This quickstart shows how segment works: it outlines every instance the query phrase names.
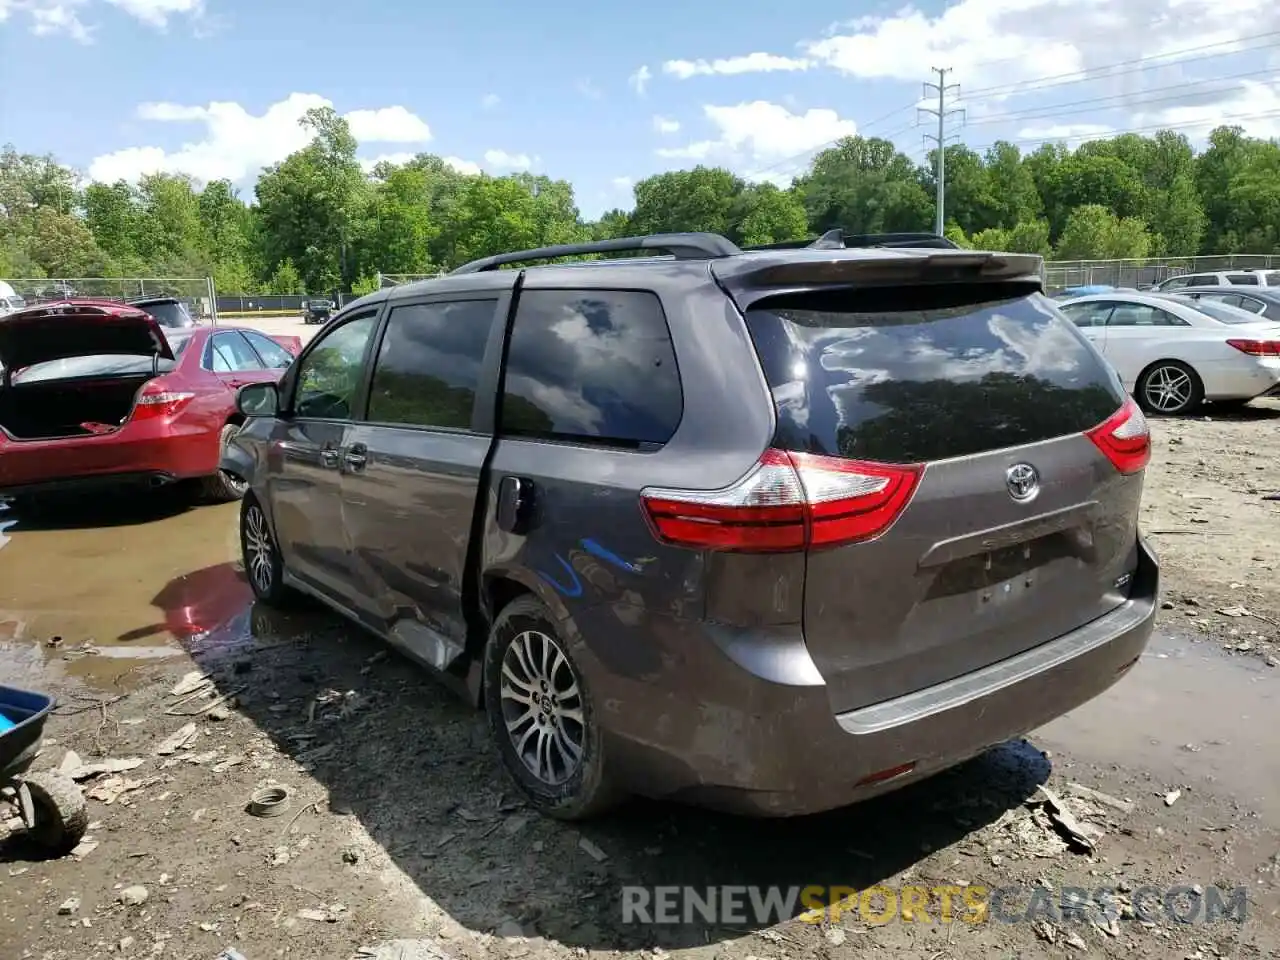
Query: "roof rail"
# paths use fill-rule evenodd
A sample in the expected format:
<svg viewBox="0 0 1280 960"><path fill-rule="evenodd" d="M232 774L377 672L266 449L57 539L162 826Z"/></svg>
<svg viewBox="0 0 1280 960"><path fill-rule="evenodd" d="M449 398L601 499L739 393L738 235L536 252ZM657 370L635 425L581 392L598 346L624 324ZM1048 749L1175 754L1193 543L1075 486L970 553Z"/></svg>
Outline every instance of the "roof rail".
<svg viewBox="0 0 1280 960"><path fill-rule="evenodd" d="M934 233L916 232L853 235L847 234L839 227L828 231L816 239L790 240L748 247L747 250L814 249L837 249L879 247L919 247L953 249L959 248L955 243Z"/></svg>
<svg viewBox="0 0 1280 960"><path fill-rule="evenodd" d="M500 254L472 261L454 269L451 275L488 271L507 264L588 254L650 250L665 252L679 259L712 259L730 256L740 253L741 249L723 236L711 233L670 233L559 245Z"/></svg>

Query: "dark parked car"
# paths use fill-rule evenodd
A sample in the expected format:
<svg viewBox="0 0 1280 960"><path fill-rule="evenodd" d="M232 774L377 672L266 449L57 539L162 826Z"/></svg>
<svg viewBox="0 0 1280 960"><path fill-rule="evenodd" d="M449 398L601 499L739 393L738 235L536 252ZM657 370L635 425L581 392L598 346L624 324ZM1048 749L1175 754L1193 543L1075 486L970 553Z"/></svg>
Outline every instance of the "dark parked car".
<svg viewBox="0 0 1280 960"><path fill-rule="evenodd" d="M1180 290L1172 296L1193 301L1211 300L1242 309L1266 319L1280 321L1280 287L1255 287L1243 292L1238 284L1229 286L1203 287Z"/></svg>
<svg viewBox="0 0 1280 960"><path fill-rule="evenodd" d="M130 298L128 304L144 311L154 318L159 326L166 329L187 329L195 326L196 322L183 301L177 297L167 296Z"/></svg>
<svg viewBox="0 0 1280 960"><path fill-rule="evenodd" d="M238 400L248 422L229 444L222 465L250 484L240 512L244 561L254 593L268 604L309 593L424 664L487 711L504 764L535 807L559 818L586 817L626 794L658 795L771 816L823 810L904 785L1036 728L1111 687L1138 660L1152 631L1159 566L1137 530L1150 439L1145 419L1102 357L1043 294L1040 257L933 248L741 250L719 235L682 233L509 253L468 264L443 277L375 292L342 309L276 386L245 387ZM639 251L665 255L496 270L558 256Z"/></svg>
<svg viewBox="0 0 1280 960"><path fill-rule="evenodd" d="M331 300L317 298L302 301L302 312L304 323L309 324L323 324L329 320L334 310L334 304Z"/></svg>

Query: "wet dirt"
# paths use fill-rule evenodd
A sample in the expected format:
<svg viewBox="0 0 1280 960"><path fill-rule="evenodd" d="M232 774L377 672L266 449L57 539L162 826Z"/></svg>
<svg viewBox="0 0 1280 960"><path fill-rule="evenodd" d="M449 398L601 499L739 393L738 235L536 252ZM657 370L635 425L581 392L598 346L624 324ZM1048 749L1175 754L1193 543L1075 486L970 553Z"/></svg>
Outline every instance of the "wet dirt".
<svg viewBox="0 0 1280 960"><path fill-rule="evenodd" d="M98 687L111 685L136 662L182 655L183 644L233 619L252 600L248 585L227 563L239 557L237 505L195 506L186 491L174 490L148 495L61 501L39 516L23 518L0 506L0 524L5 539L0 541L0 677L42 669Z"/></svg>
<svg viewBox="0 0 1280 960"><path fill-rule="evenodd" d="M40 766L57 766L69 748L85 759L135 757L145 761L118 781L86 780L91 799L90 846L71 858L44 861L15 834L0 842L0 956L76 960L122 956L209 958L232 945L249 960L283 956L344 960L383 940L412 937L453 958L619 956L734 960L901 955L941 960L1041 956L1264 957L1280 954L1280 757L1272 740L1280 720L1280 670L1266 665L1278 633L1264 618L1276 617L1274 505L1249 492L1259 463L1280 463L1280 439L1265 416L1227 421L1156 421L1157 453L1147 484L1145 523L1160 552L1169 607L1142 662L1108 693L1043 729L946 774L881 799L821 817L759 823L661 804L639 802L588 826L556 824L524 808L500 768L483 719L364 633L317 608L282 614L253 605L236 560L235 508L150 504L134 515L103 503L42 523L0 518L0 675L61 696ZM1163 915L1099 926L1055 916L1037 923L942 923L936 902L927 911L934 922L871 923L855 909L816 925L797 919L658 926L622 923L624 885L839 885L861 890L877 883L1017 887L1019 904L1038 889L1056 904L1068 888L1171 886L1249 890L1248 922L1178 923ZM1077 820L1100 831L1091 854L1067 843L1034 802L1043 783L1066 801ZM245 812L251 793L274 782L291 788L290 809L276 819ZM182 705L169 691L192 668L211 676L209 695ZM156 746L191 722L194 742L161 757ZM150 893L140 907L120 903L123 889L141 883ZM1127 810L1077 796L1073 783L1105 793ZM1181 493L1205 490L1203 459L1220 471L1198 501ZM1207 526L1225 538L1158 532ZM1249 615L1217 614L1230 601ZM69 897L80 900L74 913L58 913Z"/></svg>

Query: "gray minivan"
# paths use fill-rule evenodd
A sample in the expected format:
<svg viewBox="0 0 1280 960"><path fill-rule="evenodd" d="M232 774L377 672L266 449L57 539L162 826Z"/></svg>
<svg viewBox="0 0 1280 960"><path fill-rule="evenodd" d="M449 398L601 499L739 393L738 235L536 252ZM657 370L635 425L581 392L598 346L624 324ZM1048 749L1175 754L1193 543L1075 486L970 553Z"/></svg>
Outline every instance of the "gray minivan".
<svg viewBox="0 0 1280 960"><path fill-rule="evenodd" d="M382 290L346 306L306 348L279 384L244 387L238 401L247 420L222 465L251 484L240 511L244 564L255 595L271 605L308 593L424 664L487 713L505 765L534 807L560 818L582 818L629 794L667 797L768 816L832 809L925 777L1044 724L1109 688L1138 660L1153 629L1158 563L1137 530L1144 472L1151 451L1147 423L1108 365L1043 293L1039 257L924 247L850 248L827 237L804 249L743 250L716 234L672 234L521 251L470 263L443 277ZM630 251L652 255L537 266L539 259Z"/></svg>

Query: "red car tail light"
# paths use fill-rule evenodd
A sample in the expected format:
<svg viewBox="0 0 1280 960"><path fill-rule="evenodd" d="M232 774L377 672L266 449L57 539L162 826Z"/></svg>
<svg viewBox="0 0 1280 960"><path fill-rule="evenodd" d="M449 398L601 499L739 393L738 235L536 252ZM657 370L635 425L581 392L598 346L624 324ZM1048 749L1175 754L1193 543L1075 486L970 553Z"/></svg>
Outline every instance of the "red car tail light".
<svg viewBox="0 0 1280 960"><path fill-rule="evenodd" d="M157 380L151 380L140 392L136 399L133 414L134 420L174 416L194 398L195 394L191 392L168 390L166 385Z"/></svg>
<svg viewBox="0 0 1280 960"><path fill-rule="evenodd" d="M1280 357L1280 341L1264 340L1228 339L1227 344L1242 352L1251 356L1268 357Z"/></svg>
<svg viewBox="0 0 1280 960"><path fill-rule="evenodd" d="M924 469L919 465L890 465L769 449L743 478L725 489L708 491L649 488L640 495L653 531L660 541L684 547L745 552L786 552L872 540L889 528L910 502Z"/></svg>
<svg viewBox="0 0 1280 960"><path fill-rule="evenodd" d="M1118 411L1098 426L1085 433L1107 457L1120 473L1128 475L1139 472L1148 464L1151 454L1150 432L1147 420L1134 400L1129 397Z"/></svg>

